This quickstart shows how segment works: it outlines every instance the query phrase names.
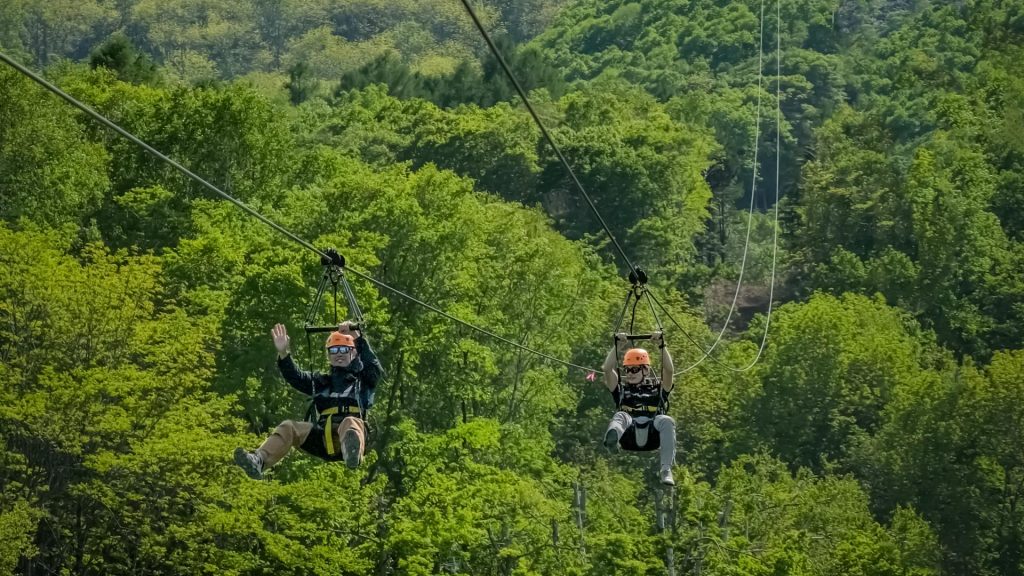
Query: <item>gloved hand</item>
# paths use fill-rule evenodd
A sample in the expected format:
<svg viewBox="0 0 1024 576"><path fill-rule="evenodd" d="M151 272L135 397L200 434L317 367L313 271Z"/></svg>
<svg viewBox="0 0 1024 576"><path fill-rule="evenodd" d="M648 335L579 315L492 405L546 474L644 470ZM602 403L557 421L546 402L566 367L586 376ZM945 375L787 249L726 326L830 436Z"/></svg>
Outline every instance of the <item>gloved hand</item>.
<svg viewBox="0 0 1024 576"><path fill-rule="evenodd" d="M358 325L351 321L345 321L340 323L338 327L338 332L349 335L356 339L357 339L361 336L361 332L354 327Z"/></svg>
<svg viewBox="0 0 1024 576"><path fill-rule="evenodd" d="M652 342L658 346L658 348L664 348L665 344L664 343L664 336L663 332L659 331L653 331L651 338Z"/></svg>

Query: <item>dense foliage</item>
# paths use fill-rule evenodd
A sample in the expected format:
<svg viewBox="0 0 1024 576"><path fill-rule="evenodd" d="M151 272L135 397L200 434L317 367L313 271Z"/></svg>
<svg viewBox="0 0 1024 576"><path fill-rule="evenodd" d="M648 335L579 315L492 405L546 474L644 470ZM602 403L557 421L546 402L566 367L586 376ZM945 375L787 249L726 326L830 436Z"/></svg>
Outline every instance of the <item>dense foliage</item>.
<svg viewBox="0 0 1024 576"><path fill-rule="evenodd" d="M322 364L317 340L309 350L299 325L321 269L315 256L59 101L9 67L0 67L0 478L0 574L664 574L670 557L676 573L736 575L1012 575L1024 572L1024 62L1024 1L977 0L960 3L806 0L776 4L698 0L487 0L477 6L554 137L627 253L650 271L679 374L670 410L680 433L674 493L655 484L653 454L608 456L597 447L613 405L599 379L506 346L364 280L350 277L387 374L370 417L372 452L356 472L295 453L257 483L230 464L234 446L252 447L281 420L302 418L306 401L278 376L269 328L285 322L302 365ZM436 0L16 0L0 4L0 46L147 142L317 246L337 246L355 269L509 339L585 367L601 364L624 294L623 267L595 218L481 42L459 3ZM775 207L781 211L774 309L768 319ZM722 329L725 335L708 362L691 339L708 347ZM655 327L649 310L638 309L637 326Z"/></svg>

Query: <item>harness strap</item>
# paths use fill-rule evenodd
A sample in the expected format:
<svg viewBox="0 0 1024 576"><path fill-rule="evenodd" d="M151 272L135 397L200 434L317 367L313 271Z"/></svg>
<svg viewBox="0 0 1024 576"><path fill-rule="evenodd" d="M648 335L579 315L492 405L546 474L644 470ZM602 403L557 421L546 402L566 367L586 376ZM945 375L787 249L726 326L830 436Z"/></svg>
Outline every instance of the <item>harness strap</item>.
<svg viewBox="0 0 1024 576"><path fill-rule="evenodd" d="M321 417L326 416L324 434L325 448L328 455L334 455L337 451L334 445L333 436L333 417L338 414L342 414L359 416L361 413L359 406L348 405L342 410L337 407L331 407L319 413Z"/></svg>
<svg viewBox="0 0 1024 576"><path fill-rule="evenodd" d="M660 413L660 405L644 405L644 406L633 408L635 407L624 406L622 407L623 411L631 413L637 412L644 413L656 414Z"/></svg>
<svg viewBox="0 0 1024 576"><path fill-rule="evenodd" d="M325 447L328 455L334 455L336 452L333 441L333 436L332 423L333 415L337 414L339 411L337 407L332 407L325 410L320 413L321 417L327 415L324 433L325 435Z"/></svg>

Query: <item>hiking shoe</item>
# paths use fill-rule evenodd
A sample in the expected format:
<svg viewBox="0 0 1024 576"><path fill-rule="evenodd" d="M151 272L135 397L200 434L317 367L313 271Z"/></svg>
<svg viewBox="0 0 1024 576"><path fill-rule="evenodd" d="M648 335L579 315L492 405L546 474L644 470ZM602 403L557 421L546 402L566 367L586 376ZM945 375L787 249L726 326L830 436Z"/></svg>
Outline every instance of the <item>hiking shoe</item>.
<svg viewBox="0 0 1024 576"><path fill-rule="evenodd" d="M250 478L260 480L263 475L263 462L261 457L256 453L250 453L240 447L234 451L234 462L243 469Z"/></svg>
<svg viewBox="0 0 1024 576"><path fill-rule="evenodd" d="M345 463L348 468L353 469L358 468L361 459L360 448L360 443L358 435L354 430L348 430L345 434L342 440L342 447Z"/></svg>
<svg viewBox="0 0 1024 576"><path fill-rule="evenodd" d="M671 469L667 468L660 471L660 480L662 484L669 486L675 486L675 483Z"/></svg>
<svg viewBox="0 0 1024 576"><path fill-rule="evenodd" d="M618 435L615 429L608 429L604 437L603 443L606 449L610 452L614 453L618 451L619 447L619 442Z"/></svg>

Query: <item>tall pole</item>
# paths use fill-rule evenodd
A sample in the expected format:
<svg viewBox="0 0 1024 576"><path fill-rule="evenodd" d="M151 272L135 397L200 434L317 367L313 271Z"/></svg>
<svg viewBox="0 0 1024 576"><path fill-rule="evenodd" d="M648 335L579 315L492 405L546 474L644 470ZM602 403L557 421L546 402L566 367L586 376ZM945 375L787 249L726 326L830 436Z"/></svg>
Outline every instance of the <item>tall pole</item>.
<svg viewBox="0 0 1024 576"><path fill-rule="evenodd" d="M655 487L655 509L656 527L666 543L666 555L665 560L668 576L675 576L675 565L673 539L675 532L675 508L676 504L674 487L669 486ZM666 533L668 528L672 529L670 534Z"/></svg>
<svg viewBox="0 0 1024 576"><path fill-rule="evenodd" d="M584 486L577 481L574 485L575 504L577 516L577 522L580 535L580 552L583 558L587 556L585 544L585 532L584 525L586 501L586 491Z"/></svg>

